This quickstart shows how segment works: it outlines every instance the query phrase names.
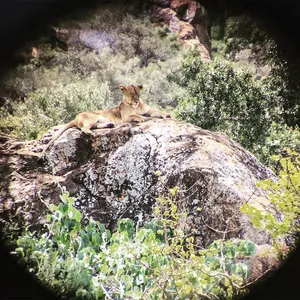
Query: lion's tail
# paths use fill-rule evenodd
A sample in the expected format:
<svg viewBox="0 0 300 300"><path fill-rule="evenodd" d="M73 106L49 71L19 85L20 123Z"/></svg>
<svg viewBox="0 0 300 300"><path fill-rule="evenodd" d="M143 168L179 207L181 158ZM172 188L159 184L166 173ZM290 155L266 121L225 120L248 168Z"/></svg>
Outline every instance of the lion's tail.
<svg viewBox="0 0 300 300"><path fill-rule="evenodd" d="M76 124L75 120L73 120L65 125L59 130L55 133L50 141L45 147L40 156L41 157L42 157L46 154L45 153L50 146L67 130L68 129L76 126Z"/></svg>

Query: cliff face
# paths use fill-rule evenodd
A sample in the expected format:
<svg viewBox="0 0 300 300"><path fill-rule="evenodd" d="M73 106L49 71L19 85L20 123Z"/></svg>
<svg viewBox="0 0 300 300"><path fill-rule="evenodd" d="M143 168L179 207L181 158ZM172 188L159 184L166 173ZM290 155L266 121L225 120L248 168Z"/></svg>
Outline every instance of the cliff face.
<svg viewBox="0 0 300 300"><path fill-rule="evenodd" d="M199 50L202 58L208 62L211 58L211 42L207 30L207 14L205 9L199 2L191 0L172 0L168 1L164 0L147 0L151 4L150 8L150 12L153 20L158 23L169 28L173 32L178 33L180 40L184 47L193 48Z"/></svg>
<svg viewBox="0 0 300 300"><path fill-rule="evenodd" d="M9 214L21 222L33 225L40 221L47 212L45 203L58 202L61 189L65 189L76 198L76 205L82 211L110 227L114 227L119 218L128 217L143 223L152 218L152 206L158 196L169 196L169 189L177 186L180 192L173 198L181 211L186 210L188 215L186 227L190 230L195 228L196 242L199 247L205 247L218 238L240 237L249 239L258 244L264 244L271 241L266 234L254 228L240 211L240 206L247 201L257 206L268 205L269 201L257 187L255 183L261 179L273 177L272 172L259 163L254 156L223 134L210 132L189 124L182 123L174 120L152 120L136 126L128 124L113 129L95 130L91 136L87 136L77 129L69 129L56 141L48 154L47 162L39 165L37 153L42 150L42 141L18 142L3 136L1 142L1 180L1 214L3 218Z"/></svg>

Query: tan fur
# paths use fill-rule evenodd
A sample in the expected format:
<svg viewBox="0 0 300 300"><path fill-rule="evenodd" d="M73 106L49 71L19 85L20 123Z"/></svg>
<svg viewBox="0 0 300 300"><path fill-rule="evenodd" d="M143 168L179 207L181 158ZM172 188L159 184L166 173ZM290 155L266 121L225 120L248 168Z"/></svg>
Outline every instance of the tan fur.
<svg viewBox="0 0 300 300"><path fill-rule="evenodd" d="M39 52L37 48L36 47L32 47L31 57L32 56L34 58L39 58Z"/></svg>
<svg viewBox="0 0 300 300"><path fill-rule="evenodd" d="M68 129L73 127L77 127L87 134L91 132L91 128L109 128L121 124L131 122L142 122L151 119L148 117L156 117L161 118L168 117L168 115L164 116L159 110L153 109L149 106L141 101L140 97L140 92L143 88L142 84L138 86L128 85L129 86L121 85L119 86L123 94L123 98L119 105L111 109L79 113L76 118L64 126L53 136L42 152L41 157L45 154L46 150Z"/></svg>

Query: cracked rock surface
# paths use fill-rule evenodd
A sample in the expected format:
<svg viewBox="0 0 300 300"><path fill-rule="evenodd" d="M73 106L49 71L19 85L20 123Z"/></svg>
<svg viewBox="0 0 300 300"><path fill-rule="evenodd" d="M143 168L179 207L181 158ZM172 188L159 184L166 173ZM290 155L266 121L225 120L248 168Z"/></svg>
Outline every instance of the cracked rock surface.
<svg viewBox="0 0 300 300"><path fill-rule="evenodd" d="M179 186L179 192L174 199L179 209L187 212L186 224L182 224L186 229L196 229L196 242L199 247L205 247L215 240L223 237L225 230L227 238L234 237L248 238L257 244L267 244L271 240L265 233L255 229L239 209L242 204L247 201L261 208L269 205L269 201L256 185L256 181L267 178L274 178L274 174L260 163L254 156L224 134L207 131L193 125L170 119L156 119L134 125L126 124L115 128L94 130L92 135L87 135L75 128L68 130L50 147L46 162L40 163L37 155L42 149L47 138L40 141L21 142L6 136L0 137L0 170L1 174L0 211L2 219L11 215L23 224L38 224L48 212L45 203L58 203L62 188L66 190L76 199L75 204L81 211L113 229L118 219L128 217L143 223L152 218L152 209L156 198L160 196L169 196L169 189L175 186ZM47 134L53 135L53 130Z"/></svg>

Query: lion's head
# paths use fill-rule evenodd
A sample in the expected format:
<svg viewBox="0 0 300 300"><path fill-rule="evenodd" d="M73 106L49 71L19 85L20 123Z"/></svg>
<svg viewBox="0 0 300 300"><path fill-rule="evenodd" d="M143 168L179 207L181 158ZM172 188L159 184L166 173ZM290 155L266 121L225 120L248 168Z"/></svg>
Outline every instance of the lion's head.
<svg viewBox="0 0 300 300"><path fill-rule="evenodd" d="M127 104L134 108L137 108L139 101L140 92L143 88L142 84L137 86L133 85L120 85L120 88L124 96L123 100L125 100Z"/></svg>

